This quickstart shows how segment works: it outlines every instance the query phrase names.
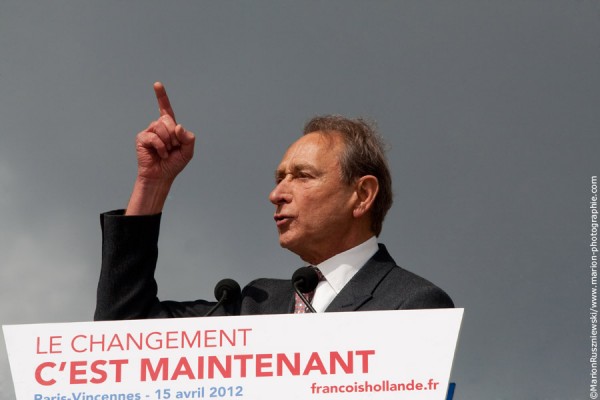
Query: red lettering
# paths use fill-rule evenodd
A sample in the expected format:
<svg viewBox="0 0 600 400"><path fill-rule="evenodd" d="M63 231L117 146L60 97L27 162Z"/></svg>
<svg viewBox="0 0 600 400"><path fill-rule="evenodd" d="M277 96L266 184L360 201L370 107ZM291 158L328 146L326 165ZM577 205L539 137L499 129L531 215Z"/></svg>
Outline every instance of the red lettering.
<svg viewBox="0 0 600 400"><path fill-rule="evenodd" d="M231 356L226 356L226 365L224 366L219 360L217 356L208 356L208 375L209 379L215 378L215 366L219 371L223 378L231 378L232 374L232 369Z"/></svg>
<svg viewBox="0 0 600 400"><path fill-rule="evenodd" d="M92 373L96 374L96 376L90 379L89 382L95 384L103 383L107 380L108 376L108 372L100 367L107 364L110 366L114 366L114 382L120 383L122 379L122 366L128 364L128 359L118 359L116 360L97 360L91 363L90 369Z"/></svg>
<svg viewBox="0 0 600 400"><path fill-rule="evenodd" d="M200 331L196 331L194 335L191 339L191 341L186 331L182 331L182 347L186 347L186 346L190 348L196 347L200 347L201 339Z"/></svg>
<svg viewBox="0 0 600 400"><path fill-rule="evenodd" d="M91 368L90 368L92 373L97 375L97 376L90 379L90 383L97 384L98 384L102 383L106 381L108 375L106 371L98 367L105 365L107 361L101 360L96 360L91 364Z"/></svg>
<svg viewBox="0 0 600 400"><path fill-rule="evenodd" d="M375 350L357 350L359 351L355 351L355 354L362 357L362 372L364 373L368 373L369 371L369 361L368 357L375 354Z"/></svg>
<svg viewBox="0 0 600 400"><path fill-rule="evenodd" d="M188 361L186 357L181 357L178 363L172 376L171 375L171 380L176 380L182 375L186 376L191 380L195 379L194 378L194 373L193 373Z"/></svg>
<svg viewBox="0 0 600 400"><path fill-rule="evenodd" d="M177 331L169 331L167 332L166 333L166 340L165 347L169 349L174 349L178 348L177 341Z"/></svg>
<svg viewBox="0 0 600 400"><path fill-rule="evenodd" d="M163 373L162 374L162 380L164 381L168 380L168 358L160 358L156 369L154 369L151 360L147 358L143 358L141 361L141 375L140 377L141 381L148 381L147 375L150 375L150 380L155 381L159 378L159 374Z"/></svg>
<svg viewBox="0 0 600 400"><path fill-rule="evenodd" d="M76 335L71 341L71 346L72 350L78 353L81 353L86 351L87 350L86 347L78 348L76 345L76 341L79 339L86 339L86 336L84 335Z"/></svg>
<svg viewBox="0 0 600 400"><path fill-rule="evenodd" d="M154 332L149 333L146 338L146 344L149 349L156 350L160 349L162 346L162 342L160 339L160 332L158 332L154 331ZM155 337L153 336L159 336L159 340L157 338L155 342L151 342L151 338Z"/></svg>
<svg viewBox="0 0 600 400"><path fill-rule="evenodd" d="M105 336L103 333L100 337L100 339L96 340L94 338L94 334L89 337L89 350L91 353L98 344L100 347L102 352L106 351L105 350Z"/></svg>
<svg viewBox="0 0 600 400"><path fill-rule="evenodd" d="M45 386L49 386L55 384L57 380L51 379L47 380L42 377L42 371L46 368L55 368L56 364L52 362L44 362L37 367L35 371L35 378L37 382L41 385Z"/></svg>
<svg viewBox="0 0 600 400"><path fill-rule="evenodd" d="M234 359L236 360L240 360L240 377L245 378L247 373L247 363L246 365L247 360L251 360L254 356L250 354L242 354L240 355L234 355Z"/></svg>
<svg viewBox="0 0 600 400"><path fill-rule="evenodd" d="M115 334L111 339L105 351L110 351L114 348L116 348L122 351L125 350L120 338L119 335Z"/></svg>
<svg viewBox="0 0 600 400"><path fill-rule="evenodd" d="M348 350L347 355L347 362L345 362L339 352L335 351L330 353L330 374L336 374L336 366L338 364L345 373L349 374L353 373L353 352Z"/></svg>
<svg viewBox="0 0 600 400"><path fill-rule="evenodd" d="M216 330L206 330L204 333L204 346L207 347L216 347L218 346L214 343L216 340Z"/></svg>
<svg viewBox="0 0 600 400"><path fill-rule="evenodd" d="M204 358L203 356L199 356L198 359L198 366L197 379L204 379Z"/></svg>
<svg viewBox="0 0 600 400"><path fill-rule="evenodd" d="M256 376L259 377L273 376L273 371L265 371L265 369L273 367L271 362L272 354L256 354Z"/></svg>
<svg viewBox="0 0 600 400"><path fill-rule="evenodd" d="M237 330L243 333L243 340L242 340L244 348L247 344L247 333L252 331L252 329L250 328L241 328Z"/></svg>
<svg viewBox="0 0 600 400"><path fill-rule="evenodd" d="M122 380L122 365L124 365L128 364L128 360L126 359L118 359L116 360L110 360L109 363L111 365L115 365L115 382L121 382Z"/></svg>
<svg viewBox="0 0 600 400"><path fill-rule="evenodd" d="M85 375L85 369L83 370L78 367L84 367L88 364L87 363L86 361L72 361L70 364L70 383L73 384L84 384L88 381L84 378L79 378L80 375Z"/></svg>
<svg viewBox="0 0 600 400"><path fill-rule="evenodd" d="M313 352L311 355L303 372L303 375L307 375L312 371L317 371L326 376L327 372L319 355L317 352Z"/></svg>
<svg viewBox="0 0 600 400"><path fill-rule="evenodd" d="M294 361L293 366L286 354L282 353L277 354L277 376L283 376L283 367L284 363L289 372L294 376L300 375L300 353L296 352L298 353L294 353Z"/></svg>
<svg viewBox="0 0 600 400"><path fill-rule="evenodd" d="M40 345L41 343L40 337L36 337L36 354L58 354L63 352L59 349L61 346L61 341L62 337L60 336L50 336L49 339L49 344L48 342L49 347L48 350L42 350Z"/></svg>

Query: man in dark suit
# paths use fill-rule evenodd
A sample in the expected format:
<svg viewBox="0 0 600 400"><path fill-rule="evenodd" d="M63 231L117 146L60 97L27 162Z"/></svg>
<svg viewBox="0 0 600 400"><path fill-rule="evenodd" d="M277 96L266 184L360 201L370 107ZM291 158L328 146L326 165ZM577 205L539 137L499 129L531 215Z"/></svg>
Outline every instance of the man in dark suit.
<svg viewBox="0 0 600 400"><path fill-rule="evenodd" d="M360 119L348 119L337 115L313 118L305 127L303 136L289 147L276 171L276 185L269 197L275 208L274 218L279 234L280 245L298 255L306 263L317 267L323 276L314 294L313 305L317 311L341 311L454 307L446 293L428 281L397 266L383 245L377 243L376 238L381 231L384 218L392 203L391 178L380 139L371 126ZM136 136L138 174L127 210L103 214L101 218L103 233L103 258L95 316L96 320L162 317L204 316L215 303L202 300L186 302L158 301L154 276L161 211L172 183L193 156L195 136L177 123L163 85L157 82L154 86L161 116ZM295 308L293 288L289 280L259 279L245 286L240 299L217 309L215 315L268 314L293 312Z"/></svg>

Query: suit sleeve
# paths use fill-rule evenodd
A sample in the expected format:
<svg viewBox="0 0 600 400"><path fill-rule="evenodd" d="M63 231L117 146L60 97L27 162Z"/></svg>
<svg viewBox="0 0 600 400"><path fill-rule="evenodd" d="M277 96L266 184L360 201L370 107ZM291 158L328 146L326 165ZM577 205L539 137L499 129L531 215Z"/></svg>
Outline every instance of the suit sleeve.
<svg viewBox="0 0 600 400"><path fill-rule="evenodd" d="M158 241L161 215L141 216L124 216L122 210L101 214L102 240L102 266L97 291L97 301L94 320L110 320L204 316L215 303L201 300L188 302L160 301L157 297L157 284L154 278L158 253Z"/></svg>
<svg viewBox="0 0 600 400"><path fill-rule="evenodd" d="M412 291L406 299L397 309L429 309L450 308L454 308L454 304L451 298L441 289L433 285L427 285Z"/></svg>
<svg viewBox="0 0 600 400"><path fill-rule="evenodd" d="M394 279L387 280L381 289L391 293L395 293L398 303L395 308L404 310L411 309L426 309L453 308L454 304L449 295L443 290L429 281L411 272L399 267L395 267L390 274L394 276ZM391 287L392 283L394 288Z"/></svg>

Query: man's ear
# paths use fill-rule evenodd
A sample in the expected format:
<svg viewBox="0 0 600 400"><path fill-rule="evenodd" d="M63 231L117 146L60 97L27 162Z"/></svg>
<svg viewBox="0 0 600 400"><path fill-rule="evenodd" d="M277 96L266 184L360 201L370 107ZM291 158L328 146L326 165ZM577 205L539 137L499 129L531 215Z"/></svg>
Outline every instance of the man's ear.
<svg viewBox="0 0 600 400"><path fill-rule="evenodd" d="M355 207L353 211L353 216L357 218L361 217L368 213L372 206L379 190L379 186L377 178L371 175L365 175L358 179L355 184L357 199Z"/></svg>

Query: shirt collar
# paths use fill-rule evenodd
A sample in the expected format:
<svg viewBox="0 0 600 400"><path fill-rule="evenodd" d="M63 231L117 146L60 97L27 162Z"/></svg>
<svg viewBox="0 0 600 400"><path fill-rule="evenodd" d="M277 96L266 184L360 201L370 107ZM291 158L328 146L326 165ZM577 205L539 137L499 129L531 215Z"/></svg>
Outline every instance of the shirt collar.
<svg viewBox="0 0 600 400"><path fill-rule="evenodd" d="M315 266L322 272L327 282L329 283L336 293L339 293L342 289L360 269L378 250L378 244L375 236L372 236L370 239L348 250L338 254L323 262Z"/></svg>

